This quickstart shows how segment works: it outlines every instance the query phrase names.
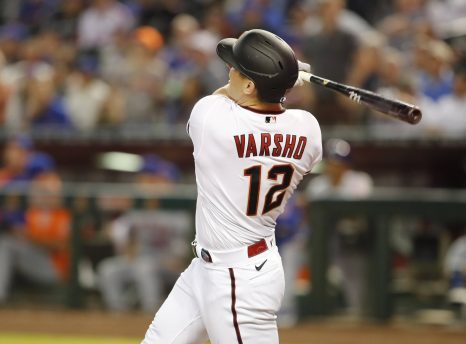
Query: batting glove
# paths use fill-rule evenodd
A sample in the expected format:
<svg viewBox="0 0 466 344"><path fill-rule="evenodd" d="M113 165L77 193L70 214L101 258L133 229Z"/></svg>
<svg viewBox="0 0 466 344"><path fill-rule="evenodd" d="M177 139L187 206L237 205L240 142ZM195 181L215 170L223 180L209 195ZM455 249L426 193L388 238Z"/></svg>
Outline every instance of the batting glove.
<svg viewBox="0 0 466 344"><path fill-rule="evenodd" d="M303 85L307 82L309 82L309 75L311 71L311 65L298 60L298 66L299 74L297 79L294 85L294 87Z"/></svg>

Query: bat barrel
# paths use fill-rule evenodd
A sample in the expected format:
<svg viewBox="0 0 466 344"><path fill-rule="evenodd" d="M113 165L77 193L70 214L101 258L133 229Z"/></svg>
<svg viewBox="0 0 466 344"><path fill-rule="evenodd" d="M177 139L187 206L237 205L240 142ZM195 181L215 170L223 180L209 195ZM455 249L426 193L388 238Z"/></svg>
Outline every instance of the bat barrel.
<svg viewBox="0 0 466 344"><path fill-rule="evenodd" d="M309 81L345 95L355 102L364 104L377 111L411 124L416 124L421 120L422 116L421 110L417 107L399 100L390 99L370 91L339 83L310 74Z"/></svg>
<svg viewBox="0 0 466 344"><path fill-rule="evenodd" d="M419 123L422 118L422 113L420 109L416 106L402 102L398 102L391 100L386 100L391 102L392 105L390 109L386 109L382 106L380 109L378 106L374 107L370 104L367 104L376 110L411 124L415 124Z"/></svg>
<svg viewBox="0 0 466 344"><path fill-rule="evenodd" d="M416 107L414 107L409 111L408 116L409 122L412 124L417 124L422 118L422 113L420 109Z"/></svg>

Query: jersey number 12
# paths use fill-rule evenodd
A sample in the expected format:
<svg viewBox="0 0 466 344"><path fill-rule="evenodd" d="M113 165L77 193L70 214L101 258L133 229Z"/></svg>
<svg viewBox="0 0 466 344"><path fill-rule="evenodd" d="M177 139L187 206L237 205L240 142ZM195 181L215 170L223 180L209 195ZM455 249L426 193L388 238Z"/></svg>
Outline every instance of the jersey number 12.
<svg viewBox="0 0 466 344"><path fill-rule="evenodd" d="M273 186L269 189L265 196L264 204L262 214L264 214L280 206L285 195L285 189L288 188L291 182L294 169L291 164L284 164L282 165L275 165L271 167L267 174L267 178L270 180L277 180L279 174L283 176L281 183ZM258 207L261 185L262 165L254 165L244 170L244 176L248 176L250 180L249 185L248 201L246 214L249 216L256 216L258 211ZM278 195L275 196L276 192Z"/></svg>

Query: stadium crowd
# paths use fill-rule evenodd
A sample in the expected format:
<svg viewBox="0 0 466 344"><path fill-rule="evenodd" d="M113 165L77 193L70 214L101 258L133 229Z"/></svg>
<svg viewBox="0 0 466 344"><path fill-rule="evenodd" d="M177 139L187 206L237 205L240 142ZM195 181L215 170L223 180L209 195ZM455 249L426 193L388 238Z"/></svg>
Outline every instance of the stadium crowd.
<svg viewBox="0 0 466 344"><path fill-rule="evenodd" d="M49 127L72 132L88 132L98 128L150 128L150 124L184 124L196 100L221 86L228 72L215 53L216 43L223 37L235 37L248 28L262 28L278 33L293 46L299 58L311 63L314 73L323 77L372 90L420 105L425 114L422 130L429 134L460 135L466 133L466 121L461 113L466 101L466 68L464 44L466 5L463 1L447 0L379 0L375 1L341 0L201 0L182 1L142 0L73 0L67 1L45 0L1 1L0 54L0 125L10 132ZM367 116L366 110L323 88L311 86L289 93L288 106L303 107L315 113L322 125L343 124L377 125L386 122L382 117Z"/></svg>
<svg viewBox="0 0 466 344"><path fill-rule="evenodd" d="M0 215L0 304L8 300L15 269L39 282L53 284L67 279L70 253L71 214L59 196L63 178L50 155L36 150L28 135L43 130L54 130L66 134L88 134L105 128L116 134L124 130L137 132L158 127L184 126L196 101L224 84L228 70L215 53L216 45L222 37L236 37L246 29L262 28L275 32L292 45L299 59L310 63L315 74L329 79L374 91L419 105L424 113L422 123L413 127L376 114L324 88L310 85L292 90L288 95L286 106L304 108L314 114L323 126L343 125L367 127L382 135L465 138L466 132L466 1L457 0L82 0L0 0L0 134L4 133L3 164L0 170L0 190L5 190L13 184L30 183L26 210L17 197L5 197ZM101 251L93 263L93 268L100 279L103 298L108 309L121 311L131 309L139 302L151 309L160 302L165 286L148 277L145 260L153 258L139 236L138 227L147 227L145 221L154 223L152 216L167 217L156 205L150 205L151 215L132 211L127 205L121 207L105 221L90 220L83 229L83 240L89 251ZM276 228L284 256L296 256L293 242L301 239L298 227L305 226L300 204L304 201L297 197ZM136 185L169 185L179 180L179 171L167 162L150 157L132 182ZM177 244L187 231L181 215L171 213L181 221L173 239L162 230L162 239ZM179 271L180 261L158 266L155 275L171 275ZM139 286L123 299L114 298L131 279ZM293 319L297 311L291 293L285 300L284 310ZM361 308L359 289L347 297L354 299L352 308ZM294 274L300 263L289 257L286 262ZM103 258L102 235L107 235L105 244L112 252ZM322 192L335 192L323 178ZM337 170L338 180L350 166L340 166ZM30 267L30 260L42 264L40 269ZM48 196L41 203L36 194L40 192ZM362 257L352 255L357 265ZM154 232L167 227L163 222ZM91 261L93 252L86 252ZM348 244L344 249L353 252ZM140 271L131 275L128 270Z"/></svg>

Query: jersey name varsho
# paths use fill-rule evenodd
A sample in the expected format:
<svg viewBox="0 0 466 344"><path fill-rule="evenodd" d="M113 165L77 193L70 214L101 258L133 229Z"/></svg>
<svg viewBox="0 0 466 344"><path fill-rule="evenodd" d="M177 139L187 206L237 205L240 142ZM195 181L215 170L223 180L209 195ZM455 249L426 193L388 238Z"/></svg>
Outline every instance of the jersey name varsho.
<svg viewBox="0 0 466 344"><path fill-rule="evenodd" d="M267 156L293 158L298 160L302 158L307 142L307 138L304 136L297 137L296 135L275 133L276 134L267 133L253 134L249 134L235 135L234 138L239 158L246 158L254 156Z"/></svg>

